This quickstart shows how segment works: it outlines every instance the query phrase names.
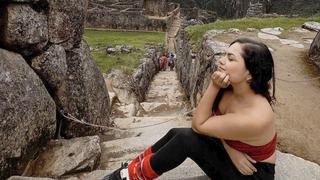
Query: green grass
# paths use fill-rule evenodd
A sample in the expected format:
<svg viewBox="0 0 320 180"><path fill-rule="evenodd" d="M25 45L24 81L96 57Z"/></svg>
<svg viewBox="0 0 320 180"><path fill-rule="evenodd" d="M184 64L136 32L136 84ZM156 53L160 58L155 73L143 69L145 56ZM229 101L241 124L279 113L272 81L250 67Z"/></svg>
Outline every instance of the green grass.
<svg viewBox="0 0 320 180"><path fill-rule="evenodd" d="M84 39L88 42L89 46L95 49L102 49L99 51L93 51L92 54L95 61L101 72L105 73L109 73L113 68L123 70L126 74L131 74L134 69L141 63L141 59L145 57L144 56L146 52L144 48L144 44L160 44L164 43L165 33L159 32L126 32L104 31L86 30L84 34ZM108 45L112 45L114 47L117 45L127 45L132 46L137 49L128 54L117 53L114 55L107 55L105 50Z"/></svg>
<svg viewBox="0 0 320 180"><path fill-rule="evenodd" d="M305 18L307 17L289 18L284 17L274 18L246 18L231 20L219 20L213 23L202 25L191 26L186 29L191 40L192 45L195 50L198 49L199 46L201 42L203 34L207 31L213 29L222 29L237 28L241 30L245 30L248 28L254 28L258 29L270 27L281 27L285 29L285 30L289 29L293 27L301 27L305 21L315 21L320 22L320 16L316 16L318 17L313 17Z"/></svg>

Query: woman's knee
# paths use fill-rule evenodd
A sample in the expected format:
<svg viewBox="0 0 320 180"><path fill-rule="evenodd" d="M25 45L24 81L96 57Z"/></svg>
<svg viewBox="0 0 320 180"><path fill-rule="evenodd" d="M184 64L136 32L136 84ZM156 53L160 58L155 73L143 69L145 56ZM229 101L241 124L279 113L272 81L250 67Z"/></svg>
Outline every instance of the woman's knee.
<svg viewBox="0 0 320 180"><path fill-rule="evenodd" d="M187 142L189 144L193 142L195 142L199 139L199 135L195 132L191 129L193 128L186 128L179 130L180 131L176 134L178 137L179 138L185 142Z"/></svg>

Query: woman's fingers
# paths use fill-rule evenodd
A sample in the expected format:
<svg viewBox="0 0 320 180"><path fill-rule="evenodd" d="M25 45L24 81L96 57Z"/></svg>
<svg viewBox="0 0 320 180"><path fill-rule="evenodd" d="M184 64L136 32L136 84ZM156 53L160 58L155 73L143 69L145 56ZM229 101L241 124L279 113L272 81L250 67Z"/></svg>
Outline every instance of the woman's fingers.
<svg viewBox="0 0 320 180"><path fill-rule="evenodd" d="M219 82L220 83L222 84L224 81L224 80L227 76L227 74L226 73L222 73L220 77Z"/></svg>
<svg viewBox="0 0 320 180"><path fill-rule="evenodd" d="M229 75L226 75L223 81L224 85L228 85L229 83Z"/></svg>
<svg viewBox="0 0 320 180"><path fill-rule="evenodd" d="M252 163L256 163L256 161L246 154L245 155L245 156L248 160L247 164L249 168L255 172L257 172L257 170L253 165Z"/></svg>
<svg viewBox="0 0 320 180"><path fill-rule="evenodd" d="M245 166L248 168L249 168L250 173L252 174L257 171L255 167L248 161Z"/></svg>
<svg viewBox="0 0 320 180"><path fill-rule="evenodd" d="M252 175L254 171L250 169L250 168L247 164L243 164L241 168L242 168L242 170L245 174L246 175Z"/></svg>
<svg viewBox="0 0 320 180"><path fill-rule="evenodd" d="M256 163L256 160L252 159L249 155L245 154L244 153L245 156L250 162L255 163Z"/></svg>
<svg viewBox="0 0 320 180"><path fill-rule="evenodd" d="M211 78L214 83L219 86L223 88L227 87L230 83L229 79L229 75L227 73L218 71L216 71L212 74Z"/></svg>

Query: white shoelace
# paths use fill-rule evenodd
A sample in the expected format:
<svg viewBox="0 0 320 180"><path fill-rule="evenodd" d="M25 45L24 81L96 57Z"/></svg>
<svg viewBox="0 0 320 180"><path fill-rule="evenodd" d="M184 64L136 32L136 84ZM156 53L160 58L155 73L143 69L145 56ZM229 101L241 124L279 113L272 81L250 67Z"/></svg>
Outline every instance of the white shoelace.
<svg viewBox="0 0 320 180"><path fill-rule="evenodd" d="M129 175L128 168L125 168L120 171L120 175L121 179L126 180L130 180L129 177Z"/></svg>

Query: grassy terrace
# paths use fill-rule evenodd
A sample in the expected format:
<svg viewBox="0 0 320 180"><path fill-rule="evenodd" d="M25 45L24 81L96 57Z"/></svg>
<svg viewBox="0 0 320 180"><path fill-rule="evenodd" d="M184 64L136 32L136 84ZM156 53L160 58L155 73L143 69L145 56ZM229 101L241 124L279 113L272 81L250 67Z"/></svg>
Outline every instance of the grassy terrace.
<svg viewBox="0 0 320 180"><path fill-rule="evenodd" d="M84 38L88 43L91 48L100 50L91 51L95 61L101 72L105 73L109 73L112 68L121 69L127 74L131 74L134 68L136 68L141 62L141 60L144 56L145 52L144 45L148 43L155 44L164 43L165 33L157 32L124 32L106 31L98 30L100 31L90 30L86 30L84 34ZM136 50L132 51L131 53L127 54L116 53L115 55L106 55L106 47L110 45L114 47L117 45L124 45L133 46Z"/></svg>
<svg viewBox="0 0 320 180"><path fill-rule="evenodd" d="M241 30L245 30L248 28L254 28L258 29L270 27L281 27L287 30L293 27L301 27L305 21L315 21L320 22L320 16L316 16L318 17L313 17L307 18L303 17L295 18L287 18L283 17L275 18L247 18L231 20L219 20L213 23L202 25L191 26L186 29L191 39L191 42L194 50L198 49L199 46L201 42L203 34L207 31L213 29L222 29L237 28Z"/></svg>

